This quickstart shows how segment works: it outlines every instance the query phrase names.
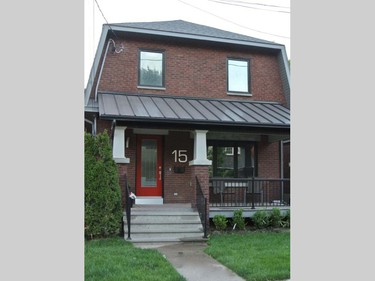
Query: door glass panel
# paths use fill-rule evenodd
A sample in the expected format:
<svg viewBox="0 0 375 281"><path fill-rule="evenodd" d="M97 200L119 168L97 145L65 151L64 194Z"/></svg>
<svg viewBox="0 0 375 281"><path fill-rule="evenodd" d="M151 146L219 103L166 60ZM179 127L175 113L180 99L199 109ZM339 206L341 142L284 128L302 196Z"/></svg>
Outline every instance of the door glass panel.
<svg viewBox="0 0 375 281"><path fill-rule="evenodd" d="M141 160L141 183L142 187L156 187L157 183L156 181L157 179L157 141L155 140L148 140L144 139L143 141L142 139Z"/></svg>

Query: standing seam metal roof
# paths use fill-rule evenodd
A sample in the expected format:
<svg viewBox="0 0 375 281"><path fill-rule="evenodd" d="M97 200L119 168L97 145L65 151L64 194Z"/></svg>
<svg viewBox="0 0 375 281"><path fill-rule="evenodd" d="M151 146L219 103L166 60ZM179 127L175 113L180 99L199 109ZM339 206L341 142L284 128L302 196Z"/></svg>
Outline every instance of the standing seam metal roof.
<svg viewBox="0 0 375 281"><path fill-rule="evenodd" d="M103 118L133 121L140 121L170 123L176 122L190 124L232 125L255 127L271 127L290 128L290 113L289 109L276 102L251 101L239 100L198 98L188 97L137 94L125 93L110 93L104 92L98 94L99 111L99 115Z"/></svg>

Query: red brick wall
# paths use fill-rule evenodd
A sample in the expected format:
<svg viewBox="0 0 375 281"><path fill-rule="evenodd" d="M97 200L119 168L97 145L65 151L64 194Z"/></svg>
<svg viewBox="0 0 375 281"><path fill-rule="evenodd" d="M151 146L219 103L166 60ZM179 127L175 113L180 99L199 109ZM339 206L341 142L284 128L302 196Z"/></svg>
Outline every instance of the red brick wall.
<svg viewBox="0 0 375 281"><path fill-rule="evenodd" d="M199 170L201 166L189 166L189 161L193 160L194 146L194 141L189 132L170 131L168 135L164 136L163 147L164 152L163 157L163 163L164 167L163 174L163 181L164 203L189 203L195 201L195 175L200 173L200 177L208 177L208 169L207 175L203 175ZM261 140L258 144L258 177L265 178L280 178L279 142L268 143L268 136L262 136ZM126 138L130 137L129 147L125 151L126 157L130 159L130 164L121 164L119 167L121 188L123 188L122 182L124 173L126 172L131 189L135 194L136 164L136 135L134 135L132 129L126 128ZM171 153L175 150L187 150L188 161L185 163L175 163L175 155ZM98 134L106 128L110 135L111 122L98 120ZM180 174L174 172L174 166L185 167L185 172ZM205 171L206 168L201 168Z"/></svg>
<svg viewBox="0 0 375 281"><path fill-rule="evenodd" d="M191 174L190 176L190 167L188 162L192 160L193 156L193 140L190 136L190 132L176 132L170 131L169 135L163 136L163 183L164 203L191 203L191 192L192 188L190 185ZM127 166L127 170L128 180L132 191L135 192L136 176L136 135L133 134L132 129L126 129L126 137L130 137L129 146L125 151L126 157L130 158L130 162ZM175 150L183 150L187 150L188 161L185 163L174 163L175 158L172 152ZM174 172L174 166L185 167L185 172L180 174ZM177 192L177 196L173 194Z"/></svg>
<svg viewBox="0 0 375 281"><path fill-rule="evenodd" d="M172 42L158 42L144 38L125 41L116 40L116 43L123 43L126 49L120 54L108 52L99 87L99 91L131 92L185 96L238 99L277 101L285 104L285 99L283 95L281 78L277 59L276 55L261 53L261 52L237 50L229 48L206 46L202 43L186 45L182 44L175 44ZM159 49L165 50L165 60L166 64L165 71L165 90L160 90L138 89L138 48ZM251 89L252 97L230 96L227 95L227 80L226 75L227 71L226 64L228 57L237 57L250 59L251 78Z"/></svg>
<svg viewBox="0 0 375 281"><path fill-rule="evenodd" d="M96 127L98 128L96 129L97 133L103 133L105 129L106 129L109 136L111 137L112 132L111 129L112 121L109 121L98 119L97 120Z"/></svg>
<svg viewBox="0 0 375 281"><path fill-rule="evenodd" d="M169 135L165 136L164 155L164 203L190 203L192 198L193 188L191 182L191 168L189 165L189 161L193 160L193 149L194 144L189 132L176 132L170 131ZM186 150L187 158L187 162L183 163L178 162L178 158L176 163L175 154L171 154L175 150ZM174 173L174 166L185 167L185 173ZM177 192L177 196L173 194Z"/></svg>
<svg viewBox="0 0 375 281"><path fill-rule="evenodd" d="M280 178L280 171L279 142L268 143L268 136L261 136L261 142L258 143L258 177L263 178Z"/></svg>
<svg viewBox="0 0 375 281"><path fill-rule="evenodd" d="M118 169L119 177L119 182L121 191L122 205L123 209L125 209L126 199L126 184L125 175L127 175L127 164L119 164L117 165Z"/></svg>
<svg viewBox="0 0 375 281"><path fill-rule="evenodd" d="M163 136L163 148L164 152L163 157L163 163L164 167L163 174L163 183L164 203L191 203L193 188L191 184L191 168L188 163L193 159L194 145L193 137L192 139L189 132L182 132L170 131L169 135ZM119 169L120 183L122 190L124 187L124 182L123 180L125 172L127 174L128 182L130 186L130 190L136 193L135 187L136 181L136 135L133 134L133 129L127 128L125 132L126 138L130 137L129 147L125 149L125 156L130 159L130 164L119 164ZM171 153L175 150L186 150L187 158L187 162L183 163L175 162L175 155ZM110 135L111 122L100 120L98 122L98 133L102 133L106 128ZM174 173L174 166L182 167L186 168L184 173ZM125 199L123 194L123 203Z"/></svg>

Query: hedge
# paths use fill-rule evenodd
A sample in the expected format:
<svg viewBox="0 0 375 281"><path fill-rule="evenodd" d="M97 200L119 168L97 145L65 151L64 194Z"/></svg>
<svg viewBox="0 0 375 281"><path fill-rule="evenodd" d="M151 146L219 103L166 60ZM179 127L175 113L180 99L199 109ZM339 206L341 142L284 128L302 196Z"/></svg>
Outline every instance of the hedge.
<svg viewBox="0 0 375 281"><path fill-rule="evenodd" d="M85 237L89 239L108 237L118 235L120 230L122 217L121 194L117 165L112 158L112 151L110 139L106 130L103 133L93 136L85 132Z"/></svg>

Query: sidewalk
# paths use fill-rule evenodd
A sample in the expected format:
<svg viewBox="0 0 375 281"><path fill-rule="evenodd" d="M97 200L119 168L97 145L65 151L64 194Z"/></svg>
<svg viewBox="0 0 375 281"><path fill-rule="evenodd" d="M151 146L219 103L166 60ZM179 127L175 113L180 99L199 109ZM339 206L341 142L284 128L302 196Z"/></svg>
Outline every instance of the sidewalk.
<svg viewBox="0 0 375 281"><path fill-rule="evenodd" d="M158 244L139 244L134 246L144 248L154 248L163 254L181 275L185 277L189 281L198 281L202 280L209 281L245 281L243 279L208 255L202 251L208 246L203 242L180 242L182 243Z"/></svg>

